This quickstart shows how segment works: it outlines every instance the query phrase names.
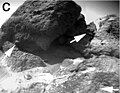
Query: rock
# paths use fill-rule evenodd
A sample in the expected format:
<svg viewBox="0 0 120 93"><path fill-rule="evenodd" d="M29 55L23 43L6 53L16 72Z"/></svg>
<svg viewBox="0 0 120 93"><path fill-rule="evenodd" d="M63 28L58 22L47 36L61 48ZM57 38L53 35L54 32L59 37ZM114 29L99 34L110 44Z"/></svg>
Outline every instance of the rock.
<svg viewBox="0 0 120 93"><path fill-rule="evenodd" d="M67 44L65 43L69 44L71 40L72 41L74 38L74 36L80 35L86 33L86 29L87 27L84 15L82 14L80 14L80 16L78 18L75 22L73 26L72 26L68 29L67 29L66 33L58 38L58 40L60 43L61 44Z"/></svg>
<svg viewBox="0 0 120 93"><path fill-rule="evenodd" d="M80 15L75 22L73 26L70 27L66 33L66 35L71 36L75 36L86 33L86 29L87 27L84 15L82 14L80 14Z"/></svg>
<svg viewBox="0 0 120 93"><path fill-rule="evenodd" d="M49 48L45 51L38 50L34 51L35 52L31 54L38 56L43 60L45 60L43 61L51 65L58 63L60 63L66 58L74 58L81 57L82 56L80 52L75 50L75 49L70 46L66 45L56 44L57 43L53 44L52 44L50 48ZM3 50L6 51L14 45L9 42L5 42L3 46ZM20 51L19 48L18 51ZM30 54L32 53L27 53Z"/></svg>
<svg viewBox="0 0 120 93"><path fill-rule="evenodd" d="M63 92L68 93L74 92L75 93L101 93L105 93L107 92L101 89L107 87L111 87L111 86L116 89L120 88L119 87L119 62L120 60L118 58L105 55L98 56L87 59L83 58L69 59L65 59L61 64L57 64L46 67L46 65L42 59L32 54L23 52L18 50L16 47L11 57L6 60L8 65L6 65L12 69L12 73L8 78L4 78L4 79L0 84L0 93L8 93L12 92L19 93L38 93L42 92L47 93L59 93ZM4 50L5 50L9 49L7 48L14 45L10 43L6 43L4 46ZM15 86L13 88L11 85L11 84Z"/></svg>
<svg viewBox="0 0 120 93"><path fill-rule="evenodd" d="M91 53L99 55L104 54L109 55L117 57L119 57L119 39L118 41L119 33L119 22L118 17L114 16L108 16L104 17L104 20L100 22L101 24L101 26L96 33L95 36L91 42L90 45L91 49L90 47L90 51L88 50L89 52L93 52ZM111 19L112 18L114 19Z"/></svg>
<svg viewBox="0 0 120 93"><path fill-rule="evenodd" d="M10 86L9 88L3 86L5 85L2 83L3 84L0 88L3 91L0 91L1 93L5 93L3 92L6 91L6 93L10 92L21 93L43 93L79 93L106 93L106 91L104 91L100 88L108 87L112 87L111 86L116 89L120 88L119 87L119 73L118 67L119 61L117 58L104 55L101 55L101 56L88 59L79 58L75 59L68 59L64 61L63 62L58 68L59 69L56 69L44 67L39 67L33 68L16 73L12 73L14 74L8 79L10 80L12 84L16 85L14 88ZM9 82L7 78L4 82L7 83ZM51 72L50 70L52 69L53 73L49 73ZM16 60L16 65L19 64ZM30 66L28 65L27 65L28 67ZM35 64L30 64L33 65ZM64 68L63 66L64 64Z"/></svg>
<svg viewBox="0 0 120 93"><path fill-rule="evenodd" d="M79 13L81 11L79 6L72 1L45 1L33 0L31 1L27 1L20 7L18 9L2 27L2 31L0 33L1 46L3 46L4 52L14 45L6 41L14 42L17 40L16 44L17 46L13 52L12 56L4 60L8 63L5 68L0 65L2 69L4 69L9 75L3 79L0 83L0 93L109 93L102 88L112 87L118 91L115 93L119 93L119 51L119 23L118 18L114 15L109 15L99 19L91 23L87 26L87 30L85 30L86 26L85 20L83 15ZM81 39L77 44L77 42L71 43L73 44L68 43L73 37L75 35L84 33L85 31L86 36ZM31 53L22 52L24 51L30 52ZM55 65L49 65L53 63ZM73 15L73 18L70 16ZM21 49L22 51L18 50Z"/></svg>
<svg viewBox="0 0 120 93"><path fill-rule="evenodd" d="M3 52L3 48L4 47L0 46L0 51ZM2 34L0 33L0 38ZM0 32L1 32L1 28L0 27Z"/></svg>
<svg viewBox="0 0 120 93"><path fill-rule="evenodd" d="M13 43L17 40L17 42L16 44L19 49L23 51L28 51L26 52L34 53L31 51L38 50L47 50L51 44L54 40L61 37L62 36L68 36L62 42L66 41L67 39L72 37L73 39L74 35L76 35L80 34L85 33L86 25L84 18L84 17L81 13L80 15L81 9L82 8L75 3L76 2L71 1L49 0L45 1L35 0L27 0L18 8L6 22L2 25L1 30L2 28L0 39L0 46L2 46L5 41L9 41Z"/></svg>
<svg viewBox="0 0 120 93"><path fill-rule="evenodd" d="M73 43L73 47L80 51L85 57L89 57L93 55L100 56L98 55L103 55L103 54L112 56L119 57L119 38L118 40L119 34L119 21L117 16L113 15L108 15L93 22L88 25L87 32L88 33L82 40L77 43Z"/></svg>
<svg viewBox="0 0 120 93"><path fill-rule="evenodd" d="M16 47L13 52L10 58L7 59L8 65L9 66L11 67L12 71L19 72L29 69L36 67L45 67L46 65L45 63L44 65L44 60L43 60L39 57L32 54L28 53L18 50L18 48ZM4 46L4 49L5 51L9 49L10 48L12 48L10 47L14 45L13 44L8 42L6 42Z"/></svg>
<svg viewBox="0 0 120 93"><path fill-rule="evenodd" d="M33 55L34 54L38 56L43 59L46 63L48 63L52 65L57 63L61 63L64 59L69 58L73 59L72 58L82 57L82 54L78 51L77 51L72 47L69 45L62 44L64 45L58 44L54 44L52 43L50 47L45 51L38 50L34 51Z"/></svg>

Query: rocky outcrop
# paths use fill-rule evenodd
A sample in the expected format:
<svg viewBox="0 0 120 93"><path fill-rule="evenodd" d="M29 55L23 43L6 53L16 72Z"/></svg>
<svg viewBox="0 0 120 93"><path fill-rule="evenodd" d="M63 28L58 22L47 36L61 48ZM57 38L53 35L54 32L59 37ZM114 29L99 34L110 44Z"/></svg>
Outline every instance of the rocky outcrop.
<svg viewBox="0 0 120 93"><path fill-rule="evenodd" d="M4 66L4 70L10 67L10 70L8 72L9 75L3 77L2 83L1 81L0 84L0 93L48 93L72 93L70 92L77 93L115 93L119 93L119 62L120 60L118 58L105 55L95 56L91 58L87 59L83 58L84 57L79 57L75 59L65 59L62 63L51 65L46 65L44 61L40 58L34 55L20 51L16 48L15 49L11 57L6 59L5 60L8 64L6 68ZM8 45L4 46L5 49L9 48L8 47ZM14 45L12 44L8 44L12 46ZM13 85L15 86L11 86L11 84Z"/></svg>
<svg viewBox="0 0 120 93"><path fill-rule="evenodd" d="M71 1L67 1L61 0L63 1L57 0L41 0L28 0L24 2L24 4L19 7L7 21L3 24L1 28L2 30L0 38L0 46L2 46L5 41L9 41L13 43L17 40L17 42L16 44L19 49L23 51L27 51L28 52L33 53L34 50L47 50L53 41L57 39L58 38L64 37L66 37L61 40L56 41L59 42L62 44L66 43L66 41L73 39L74 36L76 35L85 33L86 25L84 18L84 15L81 14L81 7L76 4L75 2Z"/></svg>
<svg viewBox="0 0 120 93"><path fill-rule="evenodd" d="M93 22L88 25L87 32L88 34L78 43L74 43L73 46L78 50L81 52L83 52L83 53L86 57L90 56L89 57L94 55L99 56L105 54L105 55L114 56L118 58L119 56L119 18L117 16L113 15L108 15ZM80 49L83 48L82 50ZM79 48L80 47L82 48Z"/></svg>
<svg viewBox="0 0 120 93"><path fill-rule="evenodd" d="M118 87L119 89L119 74L118 76L119 70L118 71L119 67L118 68L119 61L117 58L104 55L101 55L101 56L88 59L80 58L72 59L68 59L64 60L61 64L47 67L38 67L26 70L21 72L15 73L13 71L12 75L7 78L5 78L2 82L0 87L1 93L6 93L10 92L14 93L65 93L72 93L70 92L77 93L109 93L109 90L105 90L103 89L109 87L109 88L113 87L113 89L117 89L114 91L119 92ZM25 65L27 69L30 66L26 64ZM18 63L16 63L16 66L20 64ZM9 84L15 85L14 86L14 87L10 85ZM15 68L16 71L19 68Z"/></svg>
<svg viewBox="0 0 120 93"><path fill-rule="evenodd" d="M99 28L97 32L96 30L96 33L92 41L91 41L89 46L91 47L88 49L89 52L94 54L99 55L104 54L112 56L119 57L119 18L117 16L113 15L111 15L101 18L100 22L99 23Z"/></svg>
<svg viewBox="0 0 120 93"><path fill-rule="evenodd" d="M81 8L72 1L64 1L54 0L52 1L28 0L21 6L18 9L2 26L2 31L0 31L0 46L2 46L4 51L7 50L15 44L9 43L17 40L16 45L17 46L14 50L11 57L4 57L4 53L0 58L0 62L5 62L5 66L3 66L3 63L0 64L0 93L119 93L119 48L119 21L117 16L113 15L109 15L99 19L89 24L86 30L86 25L84 17L80 12ZM78 42L69 43L70 40L73 39L73 36L86 33L85 37L84 37ZM9 42L4 42L6 41L11 41Z"/></svg>

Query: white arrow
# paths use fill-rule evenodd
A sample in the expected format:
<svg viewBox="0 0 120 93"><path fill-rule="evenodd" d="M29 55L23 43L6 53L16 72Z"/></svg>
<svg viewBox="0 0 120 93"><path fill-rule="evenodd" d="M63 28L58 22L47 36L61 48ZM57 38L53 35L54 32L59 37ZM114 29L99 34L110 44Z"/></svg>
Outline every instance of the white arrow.
<svg viewBox="0 0 120 93"><path fill-rule="evenodd" d="M100 89L108 92L113 93L113 91L119 91L119 89L115 89L112 87L105 87Z"/></svg>
<svg viewBox="0 0 120 93"><path fill-rule="evenodd" d="M6 56L10 57L14 49L15 45L7 51L5 53Z"/></svg>
<svg viewBox="0 0 120 93"><path fill-rule="evenodd" d="M6 58L11 56L12 53L15 46L14 44L14 46L5 52L0 58L0 65L6 66L7 65L6 62Z"/></svg>
<svg viewBox="0 0 120 93"><path fill-rule="evenodd" d="M78 42L87 34L83 34L81 35L76 36L75 35L74 40L70 41L70 43L72 43L76 41L77 42Z"/></svg>
<svg viewBox="0 0 120 93"><path fill-rule="evenodd" d="M0 62L0 82L4 79L10 76L11 74L10 69L11 68L7 67L7 62L6 58L11 56L12 53L15 46L14 44L14 46L4 53L0 58L1 59Z"/></svg>

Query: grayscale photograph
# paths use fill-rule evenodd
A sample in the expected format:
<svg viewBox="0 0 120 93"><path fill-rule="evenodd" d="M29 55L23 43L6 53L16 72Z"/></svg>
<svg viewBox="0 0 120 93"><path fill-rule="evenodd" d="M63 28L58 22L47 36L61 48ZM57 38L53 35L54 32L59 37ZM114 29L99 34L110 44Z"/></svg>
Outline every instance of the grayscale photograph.
<svg viewBox="0 0 120 93"><path fill-rule="evenodd" d="M119 31L120 27L119 26L119 4L120 4L119 0L0 0L0 93L119 93L120 85L119 86L120 74L120 63L119 52L120 54L119 45L119 35L120 37Z"/></svg>

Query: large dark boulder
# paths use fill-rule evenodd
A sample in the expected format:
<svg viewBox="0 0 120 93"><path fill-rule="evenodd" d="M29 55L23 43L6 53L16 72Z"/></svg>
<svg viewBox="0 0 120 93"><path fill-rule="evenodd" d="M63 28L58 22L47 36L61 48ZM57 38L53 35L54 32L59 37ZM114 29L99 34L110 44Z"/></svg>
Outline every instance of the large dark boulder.
<svg viewBox="0 0 120 93"><path fill-rule="evenodd" d="M1 30L0 42L0 46L2 46L5 41L9 41L13 43L16 41L17 41L16 46L21 50L31 52L38 49L45 50L47 50L52 42L57 38L59 38L62 36L66 36L69 38L73 38L74 35L85 33L86 25L84 18L84 17L81 13L80 15L81 9L81 7L76 4L76 3L72 1L56 0L27 0L20 6L6 22L2 25ZM64 43L65 40L61 41Z"/></svg>

